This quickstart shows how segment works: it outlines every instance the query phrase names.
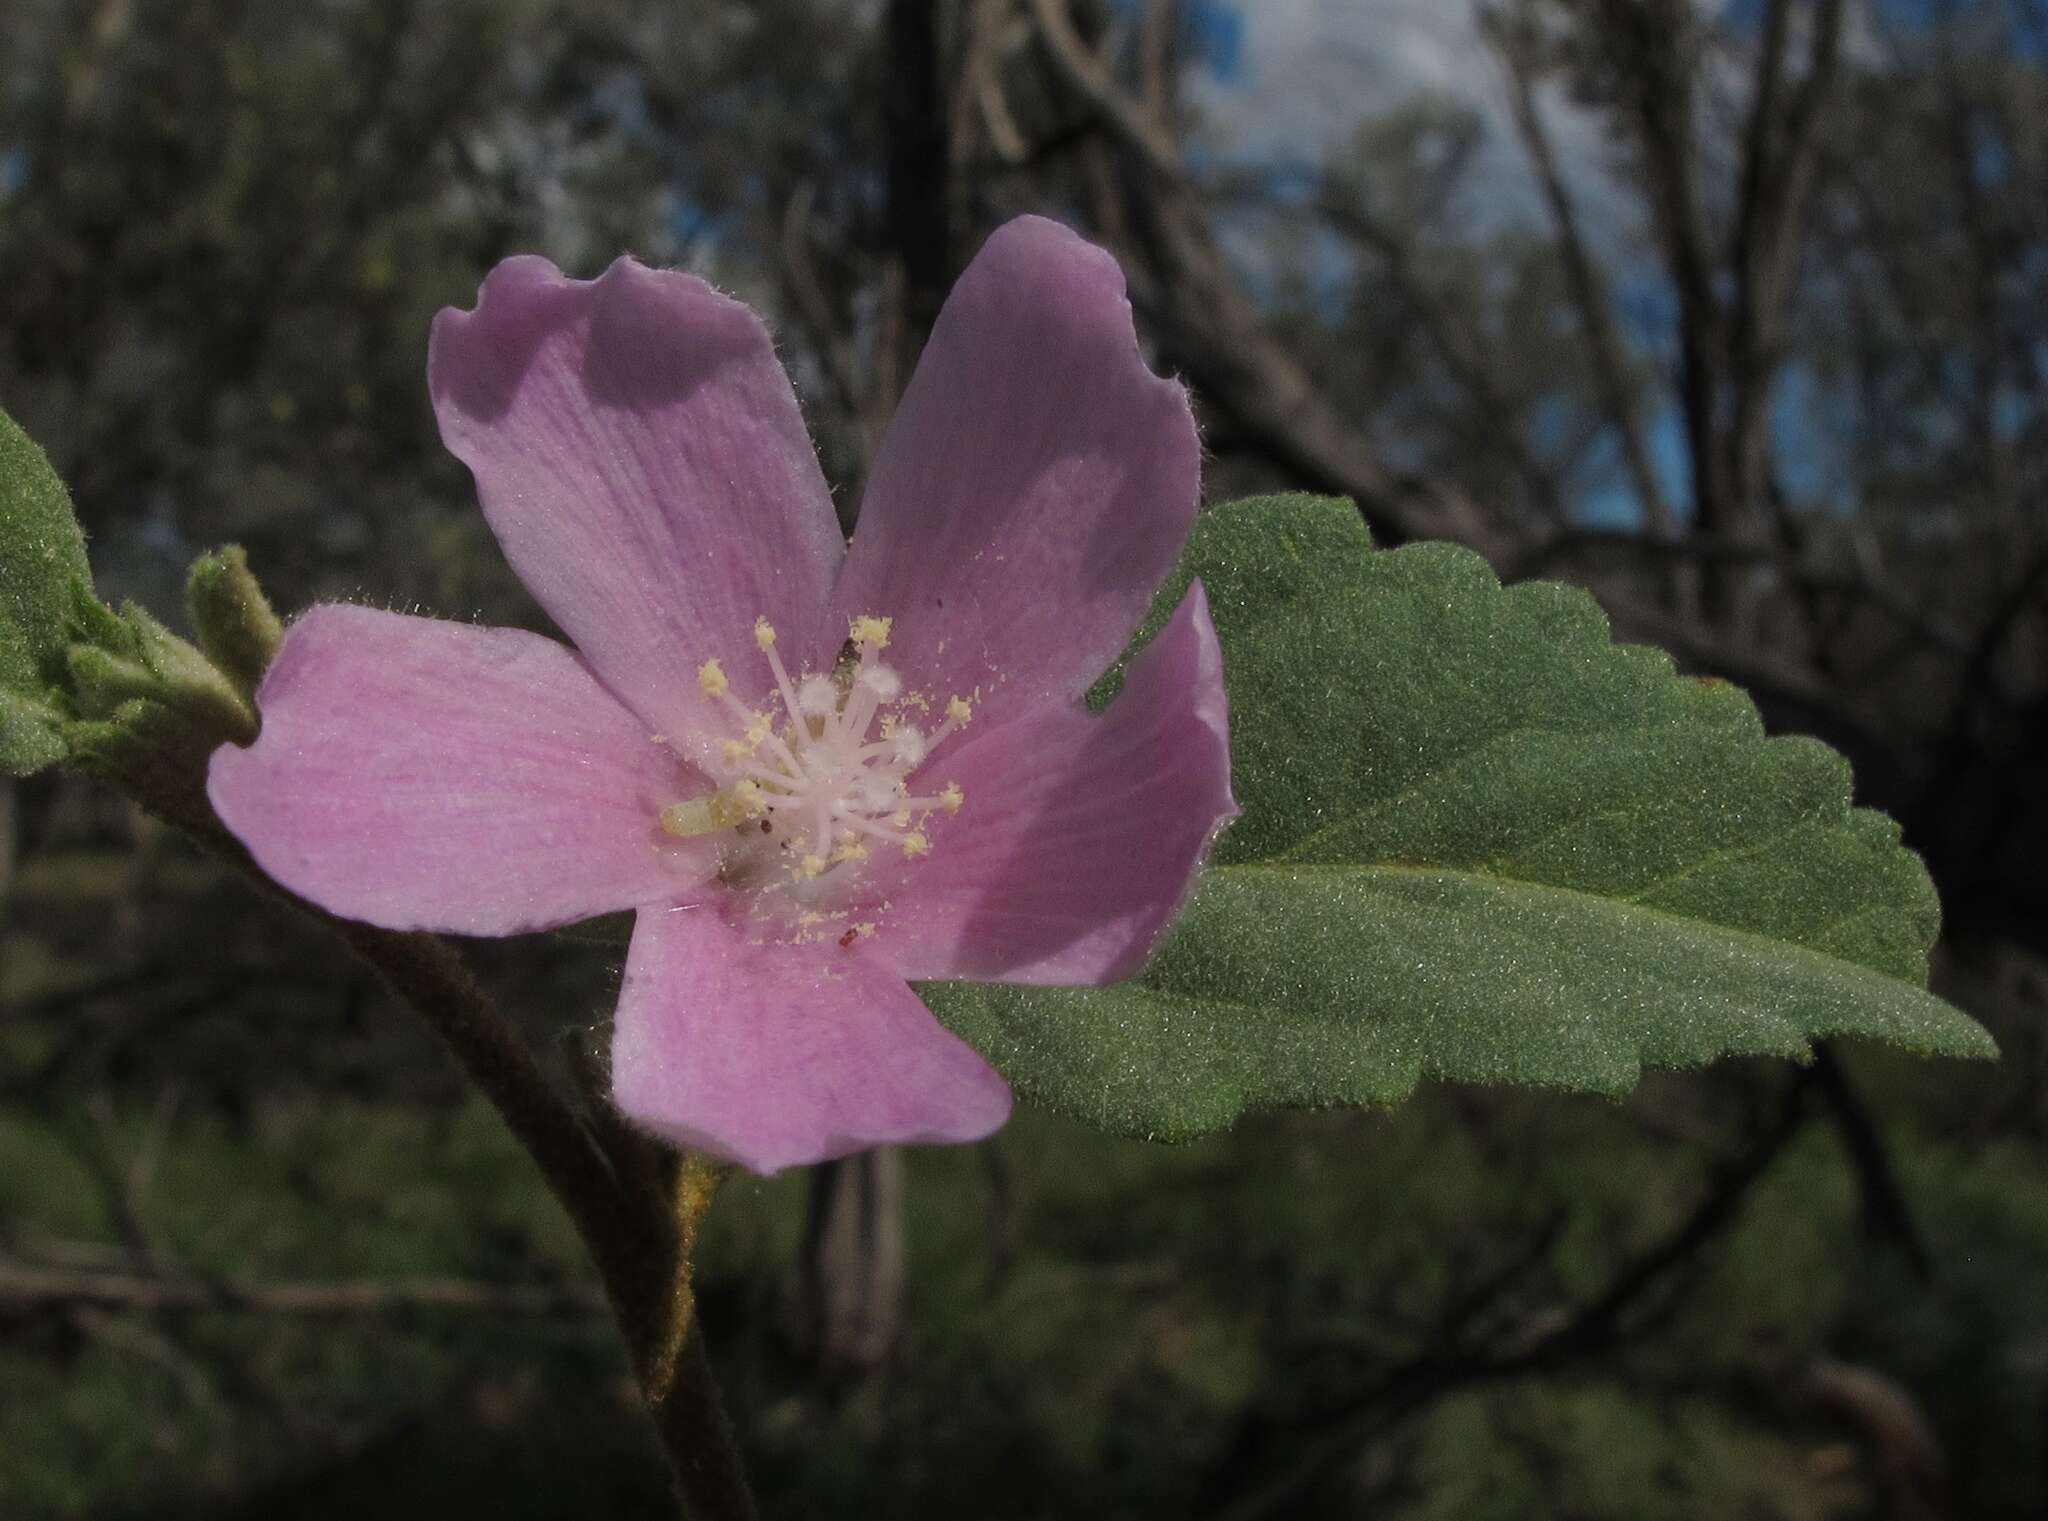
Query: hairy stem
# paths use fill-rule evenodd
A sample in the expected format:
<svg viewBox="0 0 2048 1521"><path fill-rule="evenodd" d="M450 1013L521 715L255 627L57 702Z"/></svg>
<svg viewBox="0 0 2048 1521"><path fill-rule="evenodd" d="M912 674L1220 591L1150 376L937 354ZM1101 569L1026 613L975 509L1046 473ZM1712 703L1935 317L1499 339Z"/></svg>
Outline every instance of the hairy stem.
<svg viewBox="0 0 2048 1521"><path fill-rule="evenodd" d="M643 1166L644 1158L610 1154L446 940L431 935L395 932L336 918L283 892L223 827L204 796L204 764L212 744L188 734L184 742L109 750L90 768L262 886L326 922L436 1033L538 1167L549 1189L570 1217L595 1264L675 1482L682 1509L695 1521L754 1521L756 1510L696 1320L688 1266L698 1224L717 1186L721 1171L698 1157L668 1159L662 1167Z"/></svg>

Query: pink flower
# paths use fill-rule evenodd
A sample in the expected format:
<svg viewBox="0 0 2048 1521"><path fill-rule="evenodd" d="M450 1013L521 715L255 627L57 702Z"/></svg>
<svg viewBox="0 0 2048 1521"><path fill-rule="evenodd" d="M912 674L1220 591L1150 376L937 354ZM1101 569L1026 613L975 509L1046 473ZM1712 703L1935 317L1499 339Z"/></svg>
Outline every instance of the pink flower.
<svg viewBox="0 0 2048 1521"><path fill-rule="evenodd" d="M293 625L259 693L261 738L213 756L208 787L218 813L274 879L334 913L394 928L501 936L636 909L612 1047L616 1103L641 1127L766 1173L887 1143L978 1140L1008 1118L1006 1083L926 1011L906 982L949 979L1092 985L1137 971L1183 898L1207 844L1232 814L1220 654L1199 584L1130 667L1119 699L1094 717L1080 697L1125 646L1177 556L1197 508L1198 443L1184 391L1145 368L1115 262L1056 223L1025 217L994 234L952 292L876 462L852 544L843 541L792 391L758 319L696 278L619 259L598 281L570 281L540 258L510 258L488 276L474 311L443 311L433 329L428 378L444 441L473 470L485 515L515 570L576 649L533 635L338 605L315 606Z"/></svg>

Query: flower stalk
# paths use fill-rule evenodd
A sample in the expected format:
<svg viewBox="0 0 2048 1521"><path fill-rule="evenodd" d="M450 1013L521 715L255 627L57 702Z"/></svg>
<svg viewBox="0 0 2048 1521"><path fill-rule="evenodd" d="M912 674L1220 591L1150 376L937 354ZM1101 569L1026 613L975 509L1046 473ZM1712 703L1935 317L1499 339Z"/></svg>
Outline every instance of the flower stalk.
<svg viewBox="0 0 2048 1521"><path fill-rule="evenodd" d="M578 1232L598 1272L686 1514L696 1521L751 1521L756 1512L694 1312L689 1256L722 1170L702 1159L665 1153L653 1167L623 1151L628 1141L651 1147L642 1137L623 1137L609 1148L559 1089L450 944L438 936L393 931L337 917L290 894L268 877L216 816L205 794L205 767L210 752L222 742L247 740L229 701L212 706L179 700L203 667L222 692L253 689L282 629L236 550L205 558L194 571L193 604L206 607L206 653L153 626L160 667L189 679L157 689L142 681L105 716L75 724L74 759L259 885L326 923L430 1026L530 1157ZM91 667L96 647L80 645L72 665Z"/></svg>

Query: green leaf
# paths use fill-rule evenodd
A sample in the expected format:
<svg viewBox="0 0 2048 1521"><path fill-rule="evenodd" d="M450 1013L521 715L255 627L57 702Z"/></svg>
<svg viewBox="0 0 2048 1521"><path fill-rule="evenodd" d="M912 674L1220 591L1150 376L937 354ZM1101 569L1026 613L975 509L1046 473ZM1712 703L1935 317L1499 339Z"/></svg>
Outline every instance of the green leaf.
<svg viewBox="0 0 2048 1521"><path fill-rule="evenodd" d="M65 758L68 748L61 731L65 715L57 708L41 699L0 686L0 775L26 776Z"/></svg>
<svg viewBox="0 0 2048 1521"><path fill-rule="evenodd" d="M64 653L68 640L66 619L78 584L91 586L84 542L64 487L42 452L4 412L0 412L0 686L13 691L39 693L61 683Z"/></svg>
<svg viewBox="0 0 2048 1521"><path fill-rule="evenodd" d="M1441 544L1375 553L1348 502L1284 496L1224 506L1205 516L1150 626L1198 574L1207 587L1225 657L1232 707L1233 786L1243 810L1162 952L1137 981L1094 991L930 984L927 1001L1029 1098L1126 1134L1181 1140L1221 1126L1249 1107L1395 1102L1425 1076L1626 1092L1644 1065L1692 1065L1737 1052L1803 1057L1812 1038L1853 1032L1958 1057L1996 1054L1983 1030L1923 989L1939 915L1931 884L1887 817L1850 807L1847 763L1817 742L1766 738L1749 699L1726 683L1681 678L1661 652L1611 643L1605 617L1586 593L1546 583L1502 589L1479 556Z"/></svg>
<svg viewBox="0 0 2048 1521"><path fill-rule="evenodd" d="M57 728L64 714L52 695L64 684L67 614L82 587L89 597L90 577L83 540L64 487L42 452L4 412L0 412L0 773L24 775L62 758L65 750Z"/></svg>

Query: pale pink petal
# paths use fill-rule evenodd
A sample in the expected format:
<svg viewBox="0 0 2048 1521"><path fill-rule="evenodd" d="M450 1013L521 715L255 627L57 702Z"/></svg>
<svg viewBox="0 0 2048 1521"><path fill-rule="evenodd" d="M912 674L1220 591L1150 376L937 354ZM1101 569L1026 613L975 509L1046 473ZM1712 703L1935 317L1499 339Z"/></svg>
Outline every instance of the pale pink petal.
<svg viewBox="0 0 2048 1521"><path fill-rule="evenodd" d="M315 606L292 626L257 695L263 729L252 747L223 746L211 757L208 791L218 815L272 879L335 914L390 927L501 936L686 895L715 868L706 845L680 846L659 831L659 809L706 786L562 645L527 632L460 625L346 605Z"/></svg>
<svg viewBox="0 0 2048 1521"><path fill-rule="evenodd" d="M1109 982L1137 972L1182 902L1209 842L1237 811L1230 792L1227 714L1220 653L1201 586L1196 582L1168 624L1130 663L1122 692L1099 717L1072 703L1028 713L952 752L940 750L918 777L924 791L957 780L966 800L958 815L930 820L931 854L892 866L876 885L892 909L876 948L911 980L966 979L1061 985Z"/></svg>
<svg viewBox="0 0 2048 1521"><path fill-rule="evenodd" d="M1012 1104L1006 1083L970 1048L942 1028L896 973L870 957L859 942L844 948L830 935L811 945L780 944L742 920L729 923L708 906L641 910L628 954L612 1053L615 1101L628 1119L674 1143L735 1161L761 1174L838 1157L878 1145L979 1140L1003 1125Z"/></svg>
<svg viewBox="0 0 2048 1521"><path fill-rule="evenodd" d="M1121 274L1112 256L1051 221L1025 216L997 230L962 276L937 322L877 458L835 598L842 615L877 614L896 619L889 657L910 682L944 696L982 686L989 725L1034 704L1079 696L1121 652L1178 555L1191 526L1199 492L1199 444L1184 388L1150 373L1139 352Z"/></svg>
<svg viewBox="0 0 2048 1521"><path fill-rule="evenodd" d="M747 308L686 273L652 270L622 257L596 282L570 281L543 259L522 256L501 263L484 283L475 311L445 310L434 320L428 378L444 441L473 471L485 514L517 574L609 687L655 728L690 739L731 729L730 717L699 692L693 673L706 658L721 658L744 697L767 689L768 674L750 669L755 619L769 617L793 663L829 661L845 632L823 628L824 601L844 550L827 491L789 383L763 326Z"/></svg>

